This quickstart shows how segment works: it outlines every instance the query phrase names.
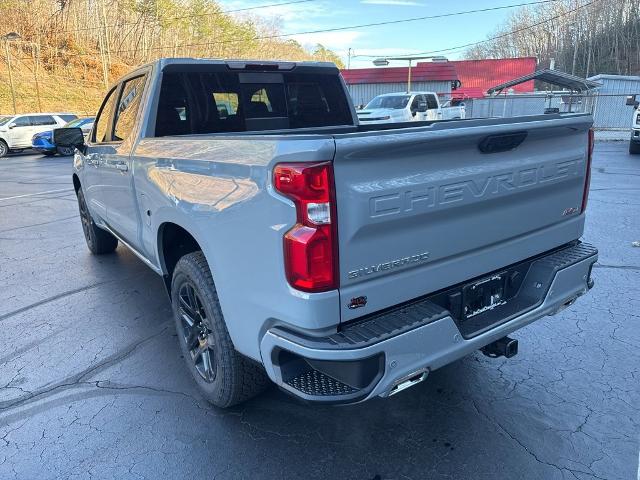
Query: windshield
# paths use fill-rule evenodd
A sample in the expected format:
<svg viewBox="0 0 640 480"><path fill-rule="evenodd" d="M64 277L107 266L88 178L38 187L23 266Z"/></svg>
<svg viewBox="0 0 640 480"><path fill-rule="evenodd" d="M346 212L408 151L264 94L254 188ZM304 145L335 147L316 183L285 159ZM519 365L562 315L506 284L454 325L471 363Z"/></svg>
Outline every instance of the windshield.
<svg viewBox="0 0 640 480"><path fill-rule="evenodd" d="M65 128L80 127L92 121L92 119L88 118L80 118L73 120L64 125Z"/></svg>
<svg viewBox="0 0 640 480"><path fill-rule="evenodd" d="M0 126L5 124L10 121L10 120L15 117L9 116L0 116Z"/></svg>
<svg viewBox="0 0 640 480"><path fill-rule="evenodd" d="M402 109L406 107L410 99L410 95L393 95L391 96L379 96L374 98L365 108L370 109L386 108L391 109Z"/></svg>

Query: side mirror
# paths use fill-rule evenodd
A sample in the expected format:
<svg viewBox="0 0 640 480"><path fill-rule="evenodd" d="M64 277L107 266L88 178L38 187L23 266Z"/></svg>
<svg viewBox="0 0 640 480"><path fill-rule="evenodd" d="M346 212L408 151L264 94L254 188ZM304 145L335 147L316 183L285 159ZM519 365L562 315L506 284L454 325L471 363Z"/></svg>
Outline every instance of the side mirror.
<svg viewBox="0 0 640 480"><path fill-rule="evenodd" d="M9 130L10 129L14 129L16 126L16 124L14 123L12 123L8 125Z"/></svg>
<svg viewBox="0 0 640 480"><path fill-rule="evenodd" d="M628 106L632 106L636 107L638 106L638 102L636 100L636 95L630 95L626 97L626 105Z"/></svg>
<svg viewBox="0 0 640 480"><path fill-rule="evenodd" d="M84 135L81 128L74 127L72 128L58 128L53 130L53 141L54 145L62 147L72 147L80 149L84 146L85 141L84 139Z"/></svg>

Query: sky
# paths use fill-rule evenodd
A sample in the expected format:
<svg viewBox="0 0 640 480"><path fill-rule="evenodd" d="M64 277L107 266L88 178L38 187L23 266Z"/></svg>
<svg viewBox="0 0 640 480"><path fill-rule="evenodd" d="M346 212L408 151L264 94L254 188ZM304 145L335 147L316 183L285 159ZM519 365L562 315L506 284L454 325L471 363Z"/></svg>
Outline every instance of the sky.
<svg viewBox="0 0 640 480"><path fill-rule="evenodd" d="M351 68L371 67L373 58L364 56L390 56L407 55L449 48L485 39L514 9L509 9L463 15L446 18L420 20L412 22L363 28L350 28L356 25L419 17L523 3L530 0L460 0L456 2L437 0L313 0L305 3L276 6L250 10L251 15L263 16L271 20L275 17L281 18L281 32L288 34L339 27L351 27L340 31L292 36L307 48L320 43L339 54L346 65L348 61L348 48L352 49ZM221 0L224 10L259 6L284 2L288 0ZM460 58L463 50L443 54L451 60ZM396 62L391 65L406 65L406 62Z"/></svg>

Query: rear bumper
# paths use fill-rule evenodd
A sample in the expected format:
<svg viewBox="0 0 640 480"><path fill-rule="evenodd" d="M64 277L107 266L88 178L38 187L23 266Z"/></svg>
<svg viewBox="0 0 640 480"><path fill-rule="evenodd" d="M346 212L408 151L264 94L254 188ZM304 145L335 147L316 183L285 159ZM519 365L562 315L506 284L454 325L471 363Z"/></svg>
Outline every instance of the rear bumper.
<svg viewBox="0 0 640 480"><path fill-rule="evenodd" d="M399 384L406 385L409 378L424 378L429 372L448 364L546 315L552 315L563 309L589 290L593 283L590 277L592 267L597 259L597 250L589 245L580 243L530 260L518 297L535 301L526 309L499 319L489 328L480 330L477 334L463 334L464 330L448 310L432 301L438 296L432 296L392 309L346 327L341 332L322 338L307 336L277 327L268 330L261 340L261 352L264 365L269 377L284 390L304 400L325 403L355 403L377 396L385 397L396 392Z"/></svg>

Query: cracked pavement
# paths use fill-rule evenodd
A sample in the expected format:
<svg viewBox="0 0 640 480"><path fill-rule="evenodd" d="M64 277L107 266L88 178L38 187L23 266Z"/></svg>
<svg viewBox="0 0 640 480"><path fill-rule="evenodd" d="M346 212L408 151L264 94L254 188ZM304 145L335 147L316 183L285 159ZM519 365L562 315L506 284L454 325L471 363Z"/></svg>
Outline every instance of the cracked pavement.
<svg viewBox="0 0 640 480"><path fill-rule="evenodd" d="M297 402L275 388L241 406L222 412L203 401L183 365L161 280L122 245L113 256L91 257L85 245L71 182L71 158L26 154L0 159L0 478L4 480L40 478L171 478L260 479L283 478L336 479L491 479L514 475L521 479L637 479L640 435L640 249L631 245L640 239L640 156L628 156L626 142L596 144L585 239L600 248L600 259L594 270L595 288L572 307L553 317L547 317L512 335L520 340L520 353L512 359L493 360L476 353L431 374L426 382L391 398L348 407L309 406Z"/></svg>

